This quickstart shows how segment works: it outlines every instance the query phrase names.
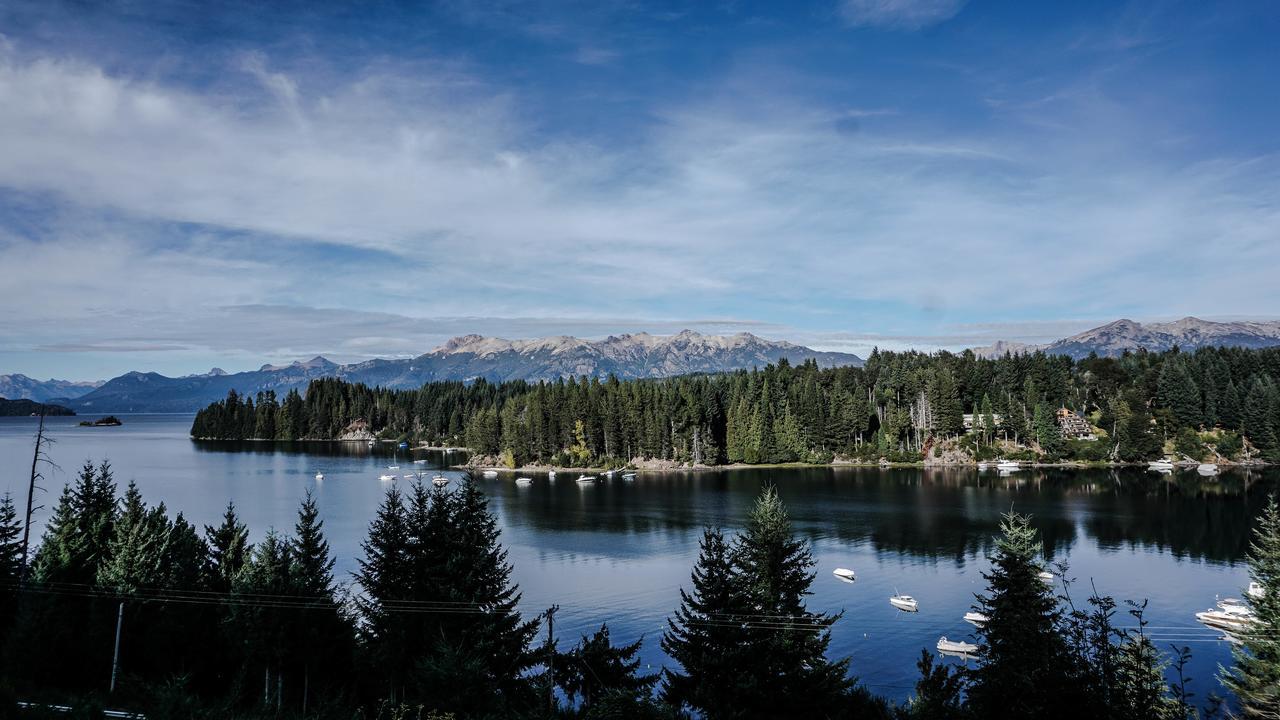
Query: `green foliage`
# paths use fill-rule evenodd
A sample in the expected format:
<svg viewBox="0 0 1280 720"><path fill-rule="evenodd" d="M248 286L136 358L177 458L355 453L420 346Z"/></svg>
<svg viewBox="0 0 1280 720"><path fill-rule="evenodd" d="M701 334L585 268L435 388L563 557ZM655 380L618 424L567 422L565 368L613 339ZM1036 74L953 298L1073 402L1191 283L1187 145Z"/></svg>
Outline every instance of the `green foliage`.
<svg viewBox="0 0 1280 720"><path fill-rule="evenodd" d="M1264 719L1280 717L1280 509L1273 495L1257 522L1249 554L1250 577L1262 588L1262 596L1246 595L1247 601L1255 614L1255 622L1240 636L1242 643L1233 648L1233 666L1221 674L1222 683L1234 693L1240 704L1243 717Z"/></svg>
<svg viewBox="0 0 1280 720"><path fill-rule="evenodd" d="M580 642L568 653L558 653L555 663L556 683L568 697L577 701L587 717L601 716L590 711L605 702L614 709L634 708L651 699L653 686L658 682L658 674L639 674L640 660L636 657L644 639L622 646L612 646L607 625L603 625L591 637L583 636Z"/></svg>

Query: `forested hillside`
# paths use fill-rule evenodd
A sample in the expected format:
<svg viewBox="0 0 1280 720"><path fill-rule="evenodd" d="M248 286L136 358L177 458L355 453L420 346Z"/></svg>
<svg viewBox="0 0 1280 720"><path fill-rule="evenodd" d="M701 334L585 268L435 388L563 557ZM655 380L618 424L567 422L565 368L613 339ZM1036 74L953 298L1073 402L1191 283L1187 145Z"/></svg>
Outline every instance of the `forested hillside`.
<svg viewBox="0 0 1280 720"><path fill-rule="evenodd" d="M793 366L784 361L761 370L649 380L588 379L533 383L430 383L417 390L386 390L334 380L316 380L303 395L292 391L282 400L267 392L252 399L231 395L197 414L191 435L211 439L318 439L339 437L353 422L362 421L384 437L466 445L482 456L500 456L508 464L546 463L572 465L654 459L705 464L831 461L835 457L916 461L944 443L978 457L1024 452L1042 459L1139 461L1173 449L1190 457L1276 457L1280 427L1280 349L1253 350L1216 348L1187 353L1172 351L1078 360L1040 353L985 359L970 353L874 352L863 367L818 368L814 363ZM1053 416L1060 407L1083 414L1098 432L1097 442L1065 441ZM964 414L974 412L976 430L966 431Z"/></svg>

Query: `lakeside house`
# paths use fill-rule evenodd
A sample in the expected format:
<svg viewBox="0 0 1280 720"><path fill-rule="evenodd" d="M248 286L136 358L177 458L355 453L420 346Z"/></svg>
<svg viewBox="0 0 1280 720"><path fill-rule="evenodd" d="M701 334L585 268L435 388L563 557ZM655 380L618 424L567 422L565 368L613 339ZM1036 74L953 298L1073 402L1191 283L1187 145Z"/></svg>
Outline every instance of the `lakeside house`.
<svg viewBox="0 0 1280 720"><path fill-rule="evenodd" d="M1060 408L1057 412L1057 420L1062 436L1067 439L1093 441L1098 440L1092 426L1084 417L1066 408Z"/></svg>

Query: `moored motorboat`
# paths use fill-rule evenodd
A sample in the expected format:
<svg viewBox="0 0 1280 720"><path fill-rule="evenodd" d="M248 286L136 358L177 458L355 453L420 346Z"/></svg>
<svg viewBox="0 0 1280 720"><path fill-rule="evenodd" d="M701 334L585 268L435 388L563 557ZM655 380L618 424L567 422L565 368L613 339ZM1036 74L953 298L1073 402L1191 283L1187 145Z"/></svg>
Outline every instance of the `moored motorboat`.
<svg viewBox="0 0 1280 720"><path fill-rule="evenodd" d="M498 473L494 470L485 470L482 474L483 477L487 479L492 479L497 477Z"/></svg>
<svg viewBox="0 0 1280 720"><path fill-rule="evenodd" d="M911 596L902 594L897 594L889 598L890 604L902 611L910 612L914 612L918 611L918 601Z"/></svg>
<svg viewBox="0 0 1280 720"><path fill-rule="evenodd" d="M314 477L315 477L315 480L319 481L323 481L325 477L322 472L317 472Z"/></svg>
<svg viewBox="0 0 1280 720"><path fill-rule="evenodd" d="M438 474L432 478L433 484L437 487L442 487L448 484L448 478L442 475Z"/></svg>
<svg viewBox="0 0 1280 720"><path fill-rule="evenodd" d="M397 470L399 469L399 465L391 465L386 468L389 470Z"/></svg>
<svg viewBox="0 0 1280 720"><path fill-rule="evenodd" d="M966 612L962 619L976 626L981 627L985 625L989 621L989 617L982 613L975 611Z"/></svg>
<svg viewBox="0 0 1280 720"><path fill-rule="evenodd" d="M847 582L853 582L856 578L856 574L854 570L846 568L835 568L833 573L837 578Z"/></svg>
<svg viewBox="0 0 1280 720"><path fill-rule="evenodd" d="M1155 461L1148 462L1148 469L1157 471L1164 470L1172 470L1174 466L1172 462L1165 460L1159 460Z"/></svg>
<svg viewBox="0 0 1280 720"><path fill-rule="evenodd" d="M1054 581L1054 573L1047 571L1041 571L1038 575L1039 579L1048 584L1052 584Z"/></svg>
<svg viewBox="0 0 1280 720"><path fill-rule="evenodd" d="M1196 619L1203 624L1216 629L1231 631L1240 631L1254 622L1254 614L1247 608L1242 607L1234 609L1218 609L1212 608L1195 614Z"/></svg>
<svg viewBox="0 0 1280 720"><path fill-rule="evenodd" d="M516 484L522 486L526 486L532 484L532 479L528 477L521 477L516 479Z"/></svg>
<svg viewBox="0 0 1280 720"><path fill-rule="evenodd" d="M1248 586L1246 593L1253 598L1262 599L1265 595L1265 591L1260 583L1251 581Z"/></svg>
<svg viewBox="0 0 1280 720"><path fill-rule="evenodd" d="M425 464L427 463L427 459L416 459L412 461L415 464Z"/></svg>
<svg viewBox="0 0 1280 720"><path fill-rule="evenodd" d="M939 640L936 647L940 653L955 655L970 656L976 654L979 648L976 644L959 641L951 641L946 636L942 636Z"/></svg>
<svg viewBox="0 0 1280 720"><path fill-rule="evenodd" d="M1212 476L1217 475L1219 471L1217 465L1212 463L1202 463L1197 466L1197 473L1203 476Z"/></svg>
<svg viewBox="0 0 1280 720"><path fill-rule="evenodd" d="M383 474L378 477L382 481L392 481L396 479L395 475L387 474Z"/></svg>
<svg viewBox="0 0 1280 720"><path fill-rule="evenodd" d="M636 472L627 472L622 474L622 479L625 481L631 481L635 480L636 476Z"/></svg>
<svg viewBox="0 0 1280 720"><path fill-rule="evenodd" d="M1019 461L1005 460L1000 460L996 466L998 470L1006 472L1013 472L1021 469L1021 465Z"/></svg>
<svg viewBox="0 0 1280 720"><path fill-rule="evenodd" d="M576 482L580 484L591 484L596 481L596 477L588 475L582 475L577 478Z"/></svg>
<svg viewBox="0 0 1280 720"><path fill-rule="evenodd" d="M977 468L979 471L983 471L987 470L991 467L990 463L984 461L977 463Z"/></svg>

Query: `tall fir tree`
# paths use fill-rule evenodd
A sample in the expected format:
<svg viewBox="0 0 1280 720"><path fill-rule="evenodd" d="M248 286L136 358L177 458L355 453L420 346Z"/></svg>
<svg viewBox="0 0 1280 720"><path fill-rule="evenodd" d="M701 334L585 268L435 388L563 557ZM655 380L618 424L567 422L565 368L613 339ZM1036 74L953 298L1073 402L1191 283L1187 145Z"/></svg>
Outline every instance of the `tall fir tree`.
<svg viewBox="0 0 1280 720"><path fill-rule="evenodd" d="M1247 601L1254 613L1254 622L1238 636L1242 642L1233 647L1233 666L1221 674L1222 683L1234 693L1239 703L1242 717L1252 720L1275 720L1280 717L1280 509L1273 494L1256 524L1249 553L1249 571L1260 592L1246 594Z"/></svg>
<svg viewBox="0 0 1280 720"><path fill-rule="evenodd" d="M555 663L557 685L571 698L575 698L584 710L589 710L609 696L616 705L624 704L633 707L641 705L649 699L653 686L658 682L658 675L639 673L641 662L637 656L644 639L616 647L611 642L607 623L590 636L583 636L579 643L567 653L559 654Z"/></svg>

